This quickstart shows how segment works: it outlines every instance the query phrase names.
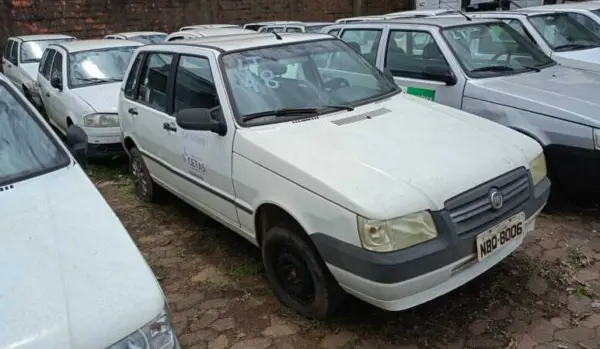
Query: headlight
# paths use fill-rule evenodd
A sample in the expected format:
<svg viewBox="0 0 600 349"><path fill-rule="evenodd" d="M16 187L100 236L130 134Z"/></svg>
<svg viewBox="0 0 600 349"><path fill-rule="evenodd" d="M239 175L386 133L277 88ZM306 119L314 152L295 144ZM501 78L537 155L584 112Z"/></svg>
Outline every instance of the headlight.
<svg viewBox="0 0 600 349"><path fill-rule="evenodd" d="M540 155L533 160L530 164L530 168L533 184L536 185L547 176L547 169L546 164L545 157L542 152Z"/></svg>
<svg viewBox="0 0 600 349"><path fill-rule="evenodd" d="M594 140L595 148L596 150L600 150L600 129L594 129Z"/></svg>
<svg viewBox="0 0 600 349"><path fill-rule="evenodd" d="M175 345L175 336L166 306L158 317L157 317L149 323L108 348L106 349L172 349Z"/></svg>
<svg viewBox="0 0 600 349"><path fill-rule="evenodd" d="M399 250L433 239L437 236L437 230L431 214L427 211L423 211L398 218L387 220L370 220L359 216L357 217L358 229L363 248L373 251L380 252L387 252Z"/></svg>
<svg viewBox="0 0 600 349"><path fill-rule="evenodd" d="M118 127L119 125L118 114L92 114L84 116L84 126L89 127Z"/></svg>

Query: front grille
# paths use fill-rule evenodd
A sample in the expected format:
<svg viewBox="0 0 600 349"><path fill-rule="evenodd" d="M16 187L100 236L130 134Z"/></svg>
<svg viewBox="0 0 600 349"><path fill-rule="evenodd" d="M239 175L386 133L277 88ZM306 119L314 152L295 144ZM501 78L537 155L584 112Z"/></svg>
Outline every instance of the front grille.
<svg viewBox="0 0 600 349"><path fill-rule="evenodd" d="M446 201L445 208L449 212L450 218L455 227L458 234L463 235L468 234L475 231L479 232L490 227L515 213L514 210L520 206L530 198L530 182L528 171L523 168L519 168L494 179ZM504 200L502 207L497 210L493 209L490 201L489 194L492 189L497 189L502 193Z"/></svg>

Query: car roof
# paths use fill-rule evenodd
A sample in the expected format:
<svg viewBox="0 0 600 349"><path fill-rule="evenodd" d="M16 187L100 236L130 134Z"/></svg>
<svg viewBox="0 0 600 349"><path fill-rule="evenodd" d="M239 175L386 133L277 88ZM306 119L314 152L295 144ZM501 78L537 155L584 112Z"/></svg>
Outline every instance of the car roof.
<svg viewBox="0 0 600 349"><path fill-rule="evenodd" d="M409 16L413 15L418 16L420 15L433 16L449 13L453 13L458 12L458 10L452 9L432 9L428 10L412 10L396 12L388 13L382 16L390 17L388 16Z"/></svg>
<svg viewBox="0 0 600 349"><path fill-rule="evenodd" d="M338 25L349 26L370 26L374 24L411 24L418 25L433 26L442 28L463 25L471 23L478 23L497 22L498 20L490 18L472 18L471 21L467 21L466 18L460 15L450 15L446 16L435 16L411 18L401 18L382 21L341 24Z"/></svg>
<svg viewBox="0 0 600 349"><path fill-rule="evenodd" d="M567 10L574 9L591 10L600 9L600 1L581 1L583 2L568 3L548 5L528 7L527 8L519 9L519 11L538 11L543 10Z"/></svg>
<svg viewBox="0 0 600 349"><path fill-rule="evenodd" d="M136 41L124 40L97 39L96 39L92 39L88 40L79 40L67 42L51 45L52 46L59 46L63 48L69 52L74 52L100 49L116 47L144 46L143 44Z"/></svg>
<svg viewBox="0 0 600 349"><path fill-rule="evenodd" d="M189 30L181 31L169 34L169 36L173 36L177 34L187 35L190 34L196 34L204 36L213 36L233 34L254 33L256 32L254 31L237 27L214 27L210 28L201 28Z"/></svg>
<svg viewBox="0 0 600 349"><path fill-rule="evenodd" d="M146 31L136 31L134 32L127 32L115 33L107 35L108 36L123 36L128 38L131 37L145 35L166 35L168 34L164 32Z"/></svg>
<svg viewBox="0 0 600 349"><path fill-rule="evenodd" d="M518 9L520 10L498 11L481 11L470 13L465 13L468 15L474 15L474 16L482 14L485 15L497 15L520 16L525 16L525 17L534 15L538 15L546 13L551 14L557 12L555 11L541 11L543 10L535 11L525 11L525 9Z"/></svg>
<svg viewBox="0 0 600 349"><path fill-rule="evenodd" d="M282 44L299 43L322 39L338 40L328 34L312 33L277 33L278 35L271 33L259 33L255 32L252 34L247 34L223 36L217 36L180 41L169 42L151 45L147 45L147 47L166 46L181 45L190 46L207 47L224 52L258 48Z"/></svg>
<svg viewBox="0 0 600 349"><path fill-rule="evenodd" d="M252 25L266 25L285 24L295 24L304 23L301 21L264 21L260 22L256 22L246 23L245 26Z"/></svg>
<svg viewBox="0 0 600 349"><path fill-rule="evenodd" d="M67 35L59 34L47 34L43 35L30 35L16 36L11 38L16 39L24 41L37 41L59 39L71 39L75 37Z"/></svg>
<svg viewBox="0 0 600 349"><path fill-rule="evenodd" d="M192 29L217 28L240 28L241 26L234 24L198 24L194 25L189 25L181 27L179 31L188 31Z"/></svg>

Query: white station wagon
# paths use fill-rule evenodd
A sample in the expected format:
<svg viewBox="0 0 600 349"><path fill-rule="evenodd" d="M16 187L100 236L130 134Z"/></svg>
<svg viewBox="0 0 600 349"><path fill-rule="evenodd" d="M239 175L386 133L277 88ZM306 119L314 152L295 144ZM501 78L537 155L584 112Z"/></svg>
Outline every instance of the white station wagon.
<svg viewBox="0 0 600 349"><path fill-rule="evenodd" d="M88 138L87 155L92 158L109 158L124 153L120 141L119 122L117 112L117 107L119 88L125 72L135 49L144 45L136 41L120 40L80 40L66 43L50 45L44 53L38 73L38 82L40 86L41 96L49 122L60 132L66 135L70 127L81 128Z"/></svg>
<svg viewBox="0 0 600 349"><path fill-rule="evenodd" d="M332 313L340 303L344 291L385 310L401 310L421 304L450 291L481 274L513 252L534 227L535 218L545 204L550 190L542 149L537 142L506 127L459 110L401 93L396 84L341 40L326 34L261 33L140 47L130 67L119 98L122 137L136 181L137 195L144 200L153 201L163 187L260 247L264 265L274 291L282 302L305 316L322 318ZM350 72L318 68L327 59L343 62Z"/></svg>

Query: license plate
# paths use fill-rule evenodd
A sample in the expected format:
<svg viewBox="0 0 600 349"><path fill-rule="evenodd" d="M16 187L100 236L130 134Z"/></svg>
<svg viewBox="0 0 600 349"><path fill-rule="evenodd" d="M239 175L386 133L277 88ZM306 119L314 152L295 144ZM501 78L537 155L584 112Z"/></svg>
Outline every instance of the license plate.
<svg viewBox="0 0 600 349"><path fill-rule="evenodd" d="M525 214L522 212L511 217L477 236L476 240L478 260L481 261L491 255L503 246L523 236L524 232L524 228Z"/></svg>

